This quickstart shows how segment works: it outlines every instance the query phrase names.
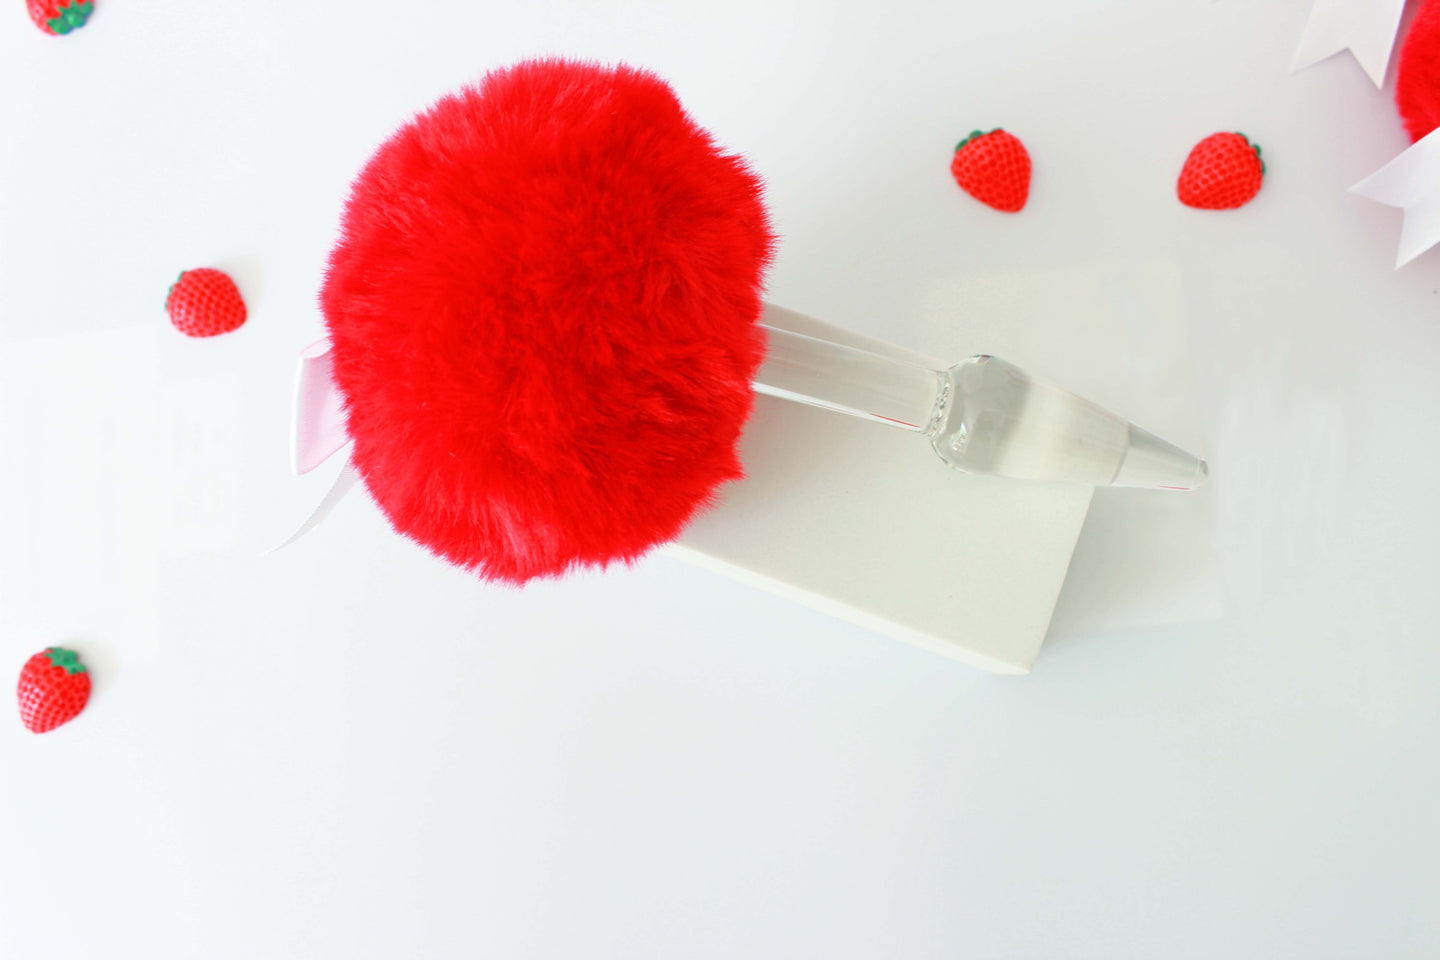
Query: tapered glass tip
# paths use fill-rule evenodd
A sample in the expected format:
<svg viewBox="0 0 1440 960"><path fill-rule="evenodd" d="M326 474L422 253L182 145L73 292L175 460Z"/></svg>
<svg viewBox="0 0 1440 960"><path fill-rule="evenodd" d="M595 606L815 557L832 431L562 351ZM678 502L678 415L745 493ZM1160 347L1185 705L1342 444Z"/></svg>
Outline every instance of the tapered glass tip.
<svg viewBox="0 0 1440 960"><path fill-rule="evenodd" d="M1208 477L1208 466L1203 459L1131 423L1128 426L1128 444L1125 456L1111 485L1119 486L1179 490L1192 490L1204 484Z"/></svg>

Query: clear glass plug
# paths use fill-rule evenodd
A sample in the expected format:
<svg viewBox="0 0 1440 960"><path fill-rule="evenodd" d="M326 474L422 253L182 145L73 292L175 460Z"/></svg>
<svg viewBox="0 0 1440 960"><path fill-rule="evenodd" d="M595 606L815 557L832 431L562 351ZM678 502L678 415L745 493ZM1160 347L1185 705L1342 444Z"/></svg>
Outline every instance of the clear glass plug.
<svg viewBox="0 0 1440 960"><path fill-rule="evenodd" d="M965 472L1023 479L1178 490L1193 490L1207 479L1205 461L1070 392L1032 378L1010 363L991 356L975 356L943 369L900 360L763 324L769 341L767 357L755 381L756 391L886 423L924 435L945 462Z"/></svg>

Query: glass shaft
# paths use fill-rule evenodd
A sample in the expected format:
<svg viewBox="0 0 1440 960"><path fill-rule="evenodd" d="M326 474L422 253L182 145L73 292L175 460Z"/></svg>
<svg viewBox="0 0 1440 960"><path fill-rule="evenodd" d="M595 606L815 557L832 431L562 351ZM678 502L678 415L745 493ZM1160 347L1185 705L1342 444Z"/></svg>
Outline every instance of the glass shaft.
<svg viewBox="0 0 1440 960"><path fill-rule="evenodd" d="M764 324L769 351L753 385L758 392L888 424L923 434L943 461L965 472L1023 479L1178 490L1191 490L1204 482L1209 472L1204 460L1067 391L1032 378L1013 365L991 356L975 356L942 370L901 360Z"/></svg>
<svg viewBox="0 0 1440 960"><path fill-rule="evenodd" d="M754 384L757 392L813 405L922 432L931 425L943 381L944 372L763 324L768 340L768 353Z"/></svg>

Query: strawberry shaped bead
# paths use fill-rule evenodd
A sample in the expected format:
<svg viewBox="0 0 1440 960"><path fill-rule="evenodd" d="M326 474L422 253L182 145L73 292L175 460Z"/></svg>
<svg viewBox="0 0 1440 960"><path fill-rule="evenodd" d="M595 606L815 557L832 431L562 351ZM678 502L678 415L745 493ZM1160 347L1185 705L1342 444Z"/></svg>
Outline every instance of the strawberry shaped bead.
<svg viewBox="0 0 1440 960"><path fill-rule="evenodd" d="M201 268L182 272L167 294L166 308L173 327L189 337L208 337L233 331L246 321L246 308L240 293L233 280L222 271L210 268Z"/></svg>
<svg viewBox="0 0 1440 960"><path fill-rule="evenodd" d="M23 667L17 689L17 695L22 722L33 733L45 733L71 720L84 709L91 691L91 681L87 670L74 651L53 646L32 656Z"/></svg>
<svg viewBox="0 0 1440 960"><path fill-rule="evenodd" d="M957 145L951 161L951 173L958 185L973 197L995 209L1011 213L1021 211L1027 202L1031 175L1031 160L1021 140L1001 129L996 129L987 133L977 130Z"/></svg>
<svg viewBox="0 0 1440 960"><path fill-rule="evenodd" d="M1182 203L1198 209L1218 210L1238 208L1249 202L1260 191L1265 170L1260 147L1251 143L1242 133L1216 133L1200 141L1191 151L1184 165L1177 184L1177 193Z"/></svg>

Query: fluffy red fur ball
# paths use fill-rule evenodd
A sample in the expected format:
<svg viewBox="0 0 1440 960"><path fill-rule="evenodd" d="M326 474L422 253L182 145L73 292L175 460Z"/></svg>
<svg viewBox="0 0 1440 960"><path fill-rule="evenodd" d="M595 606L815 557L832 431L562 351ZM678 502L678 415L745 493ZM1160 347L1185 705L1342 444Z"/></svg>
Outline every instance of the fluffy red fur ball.
<svg viewBox="0 0 1440 960"><path fill-rule="evenodd" d="M352 187L321 295L357 470L396 530L484 578L515 582L635 557L676 535L724 482L741 476L735 447L752 405L751 380L762 358L761 285L774 245L756 176L688 117L668 84L644 70L544 59L494 72L410 120L377 151Z"/></svg>
<svg viewBox="0 0 1440 960"><path fill-rule="evenodd" d="M1427 0L1413 20L1401 49L1396 88L1396 102L1412 141L1418 141L1440 125L1440 0Z"/></svg>

